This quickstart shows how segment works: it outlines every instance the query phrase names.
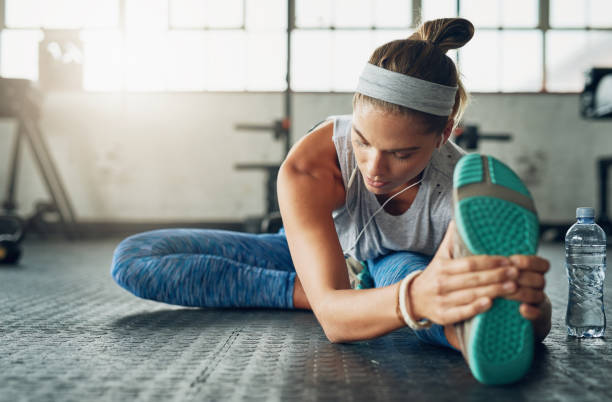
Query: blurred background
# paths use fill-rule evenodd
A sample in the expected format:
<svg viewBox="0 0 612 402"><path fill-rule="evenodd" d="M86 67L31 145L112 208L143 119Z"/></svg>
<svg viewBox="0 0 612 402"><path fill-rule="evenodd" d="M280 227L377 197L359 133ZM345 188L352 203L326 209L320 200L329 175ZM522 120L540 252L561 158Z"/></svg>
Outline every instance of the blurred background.
<svg viewBox="0 0 612 402"><path fill-rule="evenodd" d="M0 0L0 73L2 80L0 134L0 197L3 213L21 217L31 233L69 232L75 237L138 232L150 228L182 226L258 231L273 230L266 220L275 213L274 175L289 146L329 115L351 113L351 97L360 72L374 48L388 41L408 37L420 20L458 16L470 19L477 29L473 41L452 54L474 99L455 138L465 149L492 154L516 169L536 199L545 237L556 239L573 222L577 206L593 206L601 219L603 183L608 187L606 160L612 159L612 121L596 101L603 101L592 85L612 68L612 1L603 0Z"/></svg>

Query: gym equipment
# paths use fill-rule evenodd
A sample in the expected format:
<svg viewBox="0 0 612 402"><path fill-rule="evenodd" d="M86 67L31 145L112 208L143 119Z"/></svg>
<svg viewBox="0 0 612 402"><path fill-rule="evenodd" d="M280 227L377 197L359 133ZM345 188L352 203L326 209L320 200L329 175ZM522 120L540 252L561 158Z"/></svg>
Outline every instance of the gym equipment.
<svg viewBox="0 0 612 402"><path fill-rule="evenodd" d="M500 141L510 141L512 138L511 134L484 134L479 132L479 127L476 125L461 125L455 129L453 133L455 136L454 140L456 144L467 150L476 150L478 147L479 141L485 140Z"/></svg>
<svg viewBox="0 0 612 402"><path fill-rule="evenodd" d="M580 97L580 113L583 118L591 118L595 119L612 118L612 68L592 68L585 73L585 85Z"/></svg>
<svg viewBox="0 0 612 402"><path fill-rule="evenodd" d="M24 237L25 233L25 224L19 217L15 216L6 215L4 216L0 216L0 264L13 264L17 263L22 254L22 250L20 244Z"/></svg>
<svg viewBox="0 0 612 402"><path fill-rule="evenodd" d="M59 217L60 228L68 239L76 237L75 225L76 221L72 206L56 168L38 124L40 117L40 106L42 102L42 95L31 81L23 79L10 79L0 78L0 118L11 118L17 120L17 130L13 147L6 198L2 204L3 213L0 217L0 236L5 252L5 261L17 262L20 254L18 245L26 233L26 229L33 225L41 229L45 225L44 218L47 213L56 213ZM38 203L32 216L26 219L19 218L16 213L17 205L15 201L16 186L21 146L24 139L28 141L35 161L39 169L46 187L51 197L51 201Z"/></svg>
<svg viewBox="0 0 612 402"><path fill-rule="evenodd" d="M276 188L276 180L281 163L240 163L235 165L235 168L239 170L263 170L266 174L266 185L265 189L266 209L266 214L262 217L255 217L248 219L245 223L246 231L258 233L275 232L282 226L282 222L279 210ZM272 131L275 140L282 140L284 148L284 155L287 154L290 148L290 121L288 117L281 120L275 120L272 125L238 124L234 127L238 130L245 130L259 132L267 132Z"/></svg>
<svg viewBox="0 0 612 402"><path fill-rule="evenodd" d="M604 223L608 225L608 228L611 224L610 217L608 211L608 197L607 197L609 188L608 185L609 172L612 167L612 157L607 158L599 158L597 162L598 168L599 197L599 205L600 223Z"/></svg>

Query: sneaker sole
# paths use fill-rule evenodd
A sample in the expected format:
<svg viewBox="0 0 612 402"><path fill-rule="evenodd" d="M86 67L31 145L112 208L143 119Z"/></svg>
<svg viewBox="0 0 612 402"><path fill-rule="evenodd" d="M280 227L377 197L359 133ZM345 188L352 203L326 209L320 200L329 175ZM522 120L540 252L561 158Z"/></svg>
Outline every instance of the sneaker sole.
<svg viewBox="0 0 612 402"><path fill-rule="evenodd" d="M537 248L539 228L537 215L532 197L518 176L507 166L493 157L470 154L461 158L454 171L454 214L458 232L467 250L473 255L500 255L509 256L515 254L535 255ZM534 339L532 323L521 315L519 311L520 302L497 297L489 310L472 318L470 334L467 344L468 363L475 378L482 383L492 385L512 383L523 377L530 368L533 358Z"/></svg>

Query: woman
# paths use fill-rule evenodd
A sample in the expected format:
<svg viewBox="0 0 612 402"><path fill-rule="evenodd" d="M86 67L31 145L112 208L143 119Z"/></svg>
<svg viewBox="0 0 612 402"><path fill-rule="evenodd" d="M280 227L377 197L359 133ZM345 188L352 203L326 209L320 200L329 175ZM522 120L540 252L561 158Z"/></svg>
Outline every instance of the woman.
<svg viewBox="0 0 612 402"><path fill-rule="evenodd" d="M390 42L376 49L362 73L353 102L353 116L334 116L318 126L294 145L279 171L278 194L285 233L256 235L210 230L161 230L133 236L120 243L113 260L112 275L118 284L140 297L186 306L311 308L331 343L375 338L407 325L414 329L418 339L462 351L475 377L485 383L509 383L523 376L531 364L533 338L542 341L550 329L550 304L543 291L548 262L535 256L511 254L535 254L537 222L531 198L516 176L499 161L469 154L457 165L464 152L447 140L466 107L467 96L452 60L444 54L467 43L473 35L473 25L465 19L445 19L425 22L409 39ZM479 247L477 243L483 233L503 221L469 220L469 213L493 199L507 204L498 210L514 212L506 235L526 240L527 248L494 239ZM481 350L483 336L496 340L503 349L502 339L521 339L522 346L500 361ZM500 336L484 323L501 318L516 327L500 329ZM455 165L455 211L458 231L453 220L453 172ZM532 224L529 231L515 223L525 221ZM512 244L497 255L500 243Z"/></svg>

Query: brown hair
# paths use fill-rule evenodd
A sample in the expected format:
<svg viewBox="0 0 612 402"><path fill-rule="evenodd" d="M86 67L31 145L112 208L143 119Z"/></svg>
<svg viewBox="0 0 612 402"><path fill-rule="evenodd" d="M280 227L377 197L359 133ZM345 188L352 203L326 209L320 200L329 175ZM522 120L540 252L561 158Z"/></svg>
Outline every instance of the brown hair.
<svg viewBox="0 0 612 402"><path fill-rule="evenodd" d="M377 48L369 59L369 63L396 72L448 86L458 86L454 105L451 113L448 117L429 114L374 98L355 92L353 99L353 109L357 104L368 103L388 112L421 117L429 132L442 133L449 119L454 119L456 126L464 113L469 97L461 81L455 64L446 54L447 50L461 48L471 39L474 33L474 28L471 22L462 18L446 18L423 22L417 29L416 32L406 39L392 41Z"/></svg>

